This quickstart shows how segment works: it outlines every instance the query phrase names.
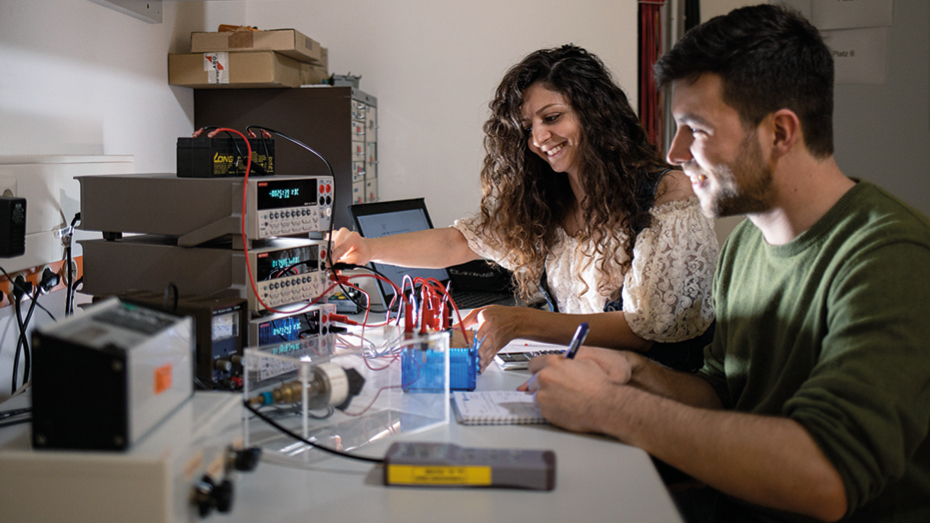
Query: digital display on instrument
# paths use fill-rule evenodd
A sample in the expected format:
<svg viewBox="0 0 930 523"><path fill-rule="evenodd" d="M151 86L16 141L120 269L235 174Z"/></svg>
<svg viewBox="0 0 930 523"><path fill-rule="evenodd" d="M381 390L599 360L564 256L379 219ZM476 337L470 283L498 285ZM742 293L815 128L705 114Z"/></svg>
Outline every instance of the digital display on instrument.
<svg viewBox="0 0 930 523"><path fill-rule="evenodd" d="M289 317L280 319L268 321L259 325L259 346L284 342L294 341L298 340L302 325L301 321L299 317Z"/></svg>
<svg viewBox="0 0 930 523"><path fill-rule="evenodd" d="M310 179L278 180L272 181L261 181L257 183L257 210L262 210L297 207L316 205L317 201L317 181L314 177Z"/></svg>
<svg viewBox="0 0 930 523"><path fill-rule="evenodd" d="M318 270L319 246L315 245L299 247L257 254L257 273L259 281L298 275Z"/></svg>
<svg viewBox="0 0 930 523"><path fill-rule="evenodd" d="M299 340L301 335L310 336L326 333L324 323L326 319L319 310L311 310L306 312L288 317L267 320L258 324L258 341L260 346Z"/></svg>
<svg viewBox="0 0 930 523"><path fill-rule="evenodd" d="M238 336L239 330L239 312L232 312L224 314L213 316L212 327L212 340L217 341Z"/></svg>

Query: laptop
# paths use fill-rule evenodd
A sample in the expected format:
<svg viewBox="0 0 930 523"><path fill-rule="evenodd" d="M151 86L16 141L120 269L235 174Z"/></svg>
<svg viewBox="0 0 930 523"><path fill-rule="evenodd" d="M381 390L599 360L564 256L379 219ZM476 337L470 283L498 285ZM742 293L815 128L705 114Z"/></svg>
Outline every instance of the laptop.
<svg viewBox="0 0 930 523"><path fill-rule="evenodd" d="M458 309L470 309L493 304L508 305L516 304L509 271L492 265L483 260L476 260L463 264L441 269L428 269L408 268L373 262L369 265L400 287L404 276L428 278L434 278L444 285L450 284L450 293ZM357 232L365 238L377 238L388 235L432 229L432 223L423 198L349 205L349 209ZM385 282L376 279L383 303L387 306L394 297L394 288Z"/></svg>

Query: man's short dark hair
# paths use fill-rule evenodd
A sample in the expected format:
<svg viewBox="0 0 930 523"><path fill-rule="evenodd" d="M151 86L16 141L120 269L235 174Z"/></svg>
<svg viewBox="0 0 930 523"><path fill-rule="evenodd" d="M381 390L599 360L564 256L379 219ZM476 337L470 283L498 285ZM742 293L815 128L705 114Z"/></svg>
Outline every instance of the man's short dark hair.
<svg viewBox="0 0 930 523"><path fill-rule="evenodd" d="M659 85L665 87L676 81L694 82L705 73L718 74L723 80L723 101L737 110L745 126L755 127L769 114L783 108L793 110L800 119L806 147L815 157L824 158L833 154L833 129L832 125L834 66L832 56L816 28L797 12L783 6L758 5L733 10L729 14L716 17L692 29L667 53L656 64L656 78Z"/></svg>

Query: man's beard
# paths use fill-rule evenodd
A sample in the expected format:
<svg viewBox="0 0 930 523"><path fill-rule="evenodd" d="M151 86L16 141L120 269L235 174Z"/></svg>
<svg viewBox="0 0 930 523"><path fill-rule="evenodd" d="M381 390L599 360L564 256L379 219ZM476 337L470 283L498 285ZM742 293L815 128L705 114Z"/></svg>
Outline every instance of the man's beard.
<svg viewBox="0 0 930 523"><path fill-rule="evenodd" d="M717 191L708 194L709 200L702 199L701 203L704 213L715 218L760 213L770 209L772 196L772 169L763 161L761 148L753 131L741 143L736 162L731 166L719 166L710 172L711 186L716 185Z"/></svg>

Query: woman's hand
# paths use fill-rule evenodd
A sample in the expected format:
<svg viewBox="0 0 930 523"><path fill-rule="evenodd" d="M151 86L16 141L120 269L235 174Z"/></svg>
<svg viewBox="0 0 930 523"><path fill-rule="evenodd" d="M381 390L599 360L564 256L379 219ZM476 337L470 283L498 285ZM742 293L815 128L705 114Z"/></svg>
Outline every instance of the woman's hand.
<svg viewBox="0 0 930 523"><path fill-rule="evenodd" d="M334 263L345 263L359 265L364 265L370 262L372 257L371 249L368 241L359 234L346 228L341 228L333 232L332 237L332 259Z"/></svg>
<svg viewBox="0 0 930 523"><path fill-rule="evenodd" d="M523 330L527 325L527 308L493 305L475 309L461 320L465 328L472 328L477 325L475 336L482 341L479 351L480 371L483 372L493 359L497 352L513 339L522 337Z"/></svg>

